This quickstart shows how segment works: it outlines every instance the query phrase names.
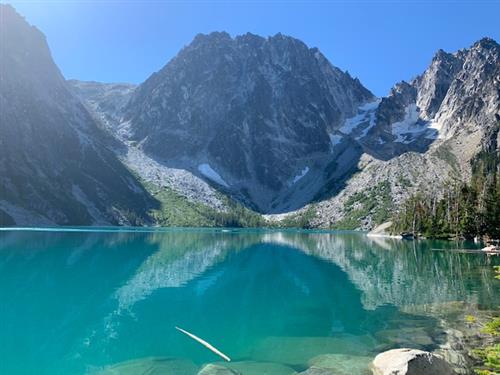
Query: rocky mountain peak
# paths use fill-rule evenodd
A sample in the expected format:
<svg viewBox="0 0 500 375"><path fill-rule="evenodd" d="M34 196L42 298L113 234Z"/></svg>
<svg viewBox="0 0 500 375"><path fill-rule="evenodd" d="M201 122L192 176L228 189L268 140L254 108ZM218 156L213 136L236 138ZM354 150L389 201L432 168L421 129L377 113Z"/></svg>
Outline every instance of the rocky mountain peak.
<svg viewBox="0 0 500 375"><path fill-rule="evenodd" d="M435 128L439 129L440 137L447 138L461 129L457 124L463 123L467 118L478 124L477 119L486 116L481 120L484 126L493 122L493 114L498 103L498 77L498 73L500 49L496 42L488 38L484 38L474 44L471 48L462 50L455 53L449 53L442 50L437 51L425 72L409 83L403 82L396 84L387 98L383 98L377 112L377 126L382 126L401 121L408 113L411 104L416 109L413 131L419 132L418 124L433 123Z"/></svg>
<svg viewBox="0 0 500 375"><path fill-rule="evenodd" d="M31 25L10 5L0 4L0 15L1 21L0 25L2 34L1 46L3 53L0 57L2 63L0 69L2 74L6 74L7 68L15 70L17 74L25 74L39 81L49 84L49 80L63 80L59 70L52 62L52 58L44 35L35 27ZM9 84L6 80L2 85ZM33 84L36 80L29 80ZM24 82L28 85L28 80Z"/></svg>
<svg viewBox="0 0 500 375"><path fill-rule="evenodd" d="M280 34L267 38L249 34L232 38L226 32L198 36L163 68L138 87L125 110L125 119L130 127L131 138L141 144L145 152L165 163L180 165L198 174L200 165L207 165L218 174L217 182L224 181L230 193L239 194L263 211L271 210L276 196L290 189L291 181L304 170L311 171L331 158L331 142L328 134L341 126L345 119L355 114L360 105L373 99L373 95L357 80L331 65L317 49L311 49L297 39Z"/></svg>
<svg viewBox="0 0 500 375"><path fill-rule="evenodd" d="M431 64L434 63L438 63L444 61L446 61L452 59L454 56L454 54L450 53L447 52L442 49L438 49L434 56L433 56Z"/></svg>
<svg viewBox="0 0 500 375"><path fill-rule="evenodd" d="M454 78L443 100L439 111L436 115L437 120L442 124L442 131L445 136L449 137L466 129L486 129L495 124L495 116L500 110L500 46L490 38L483 38L468 49L463 50L457 55L461 61L460 68L455 71ZM467 124L467 126L457 126L457 124Z"/></svg>
<svg viewBox="0 0 500 375"><path fill-rule="evenodd" d="M235 40L239 46L242 46L246 44L255 48L259 48L266 40L267 39L263 37L249 32L245 33L246 34L236 36Z"/></svg>
<svg viewBox="0 0 500 375"><path fill-rule="evenodd" d="M419 77L414 81L414 85L418 91L416 103L420 110L422 119L431 120L436 114L451 84L459 70L462 68L463 61L458 54L454 54L448 53L442 50L439 50L434 56L428 69Z"/></svg>
<svg viewBox="0 0 500 375"><path fill-rule="evenodd" d="M19 36L23 35L25 40L31 39L32 40L45 41L45 37L36 27L29 24L22 15L21 15L9 4L0 4L0 15L2 18L2 22L3 26L2 31L7 35L11 37L15 35ZM9 44L14 44L12 38L6 38L1 42Z"/></svg>
<svg viewBox="0 0 500 375"><path fill-rule="evenodd" d="M473 48L490 49L499 49L500 46L499 45L495 40L489 37L485 37L477 41L473 46Z"/></svg>
<svg viewBox="0 0 500 375"><path fill-rule="evenodd" d="M191 43L190 46L194 47L205 43L224 43L232 41L230 34L224 31L215 31L207 34L201 33L197 34Z"/></svg>
<svg viewBox="0 0 500 375"><path fill-rule="evenodd" d="M406 99L404 101L412 100L411 99L416 93L415 87L411 84L405 81L402 81L396 84L395 84L393 88L392 87L389 94L389 98L390 97L400 96Z"/></svg>

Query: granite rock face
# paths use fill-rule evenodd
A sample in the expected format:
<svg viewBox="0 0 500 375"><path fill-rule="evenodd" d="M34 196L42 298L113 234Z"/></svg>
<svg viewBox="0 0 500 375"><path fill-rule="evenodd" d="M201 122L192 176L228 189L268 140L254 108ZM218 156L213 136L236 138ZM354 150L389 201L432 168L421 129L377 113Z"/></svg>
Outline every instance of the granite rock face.
<svg viewBox="0 0 500 375"><path fill-rule="evenodd" d="M463 57L461 53L455 54L447 53L442 50L438 50L429 67L424 73L415 80L413 85L418 91L418 95L416 99L416 104L421 110L421 118L429 120L435 116L439 109L443 100L445 97L451 84L463 65Z"/></svg>
<svg viewBox="0 0 500 375"><path fill-rule="evenodd" d="M474 131L479 128L485 130L498 125L498 119L494 117L500 113L500 46L493 39L483 38L467 50L460 51L457 55L463 59L463 66L457 73L446 94L436 115L437 121L442 123L443 135L447 137L454 136L463 131Z"/></svg>
<svg viewBox="0 0 500 375"><path fill-rule="evenodd" d="M246 34L233 39L226 33L215 32L208 35L199 35L162 69L137 88L126 108L124 119L130 130L130 139L140 143L145 152L169 165L180 165L200 175L199 165L207 164L227 183L218 185L263 212L279 210L280 204L276 198L282 193L287 192L300 178L307 177L313 185L313 176L321 177L324 167L333 160L330 135L348 118L354 115L360 105L374 99L373 95L356 79L336 68L315 48L309 48L299 40L279 34L266 39L252 34ZM305 198L311 199L314 191Z"/></svg>

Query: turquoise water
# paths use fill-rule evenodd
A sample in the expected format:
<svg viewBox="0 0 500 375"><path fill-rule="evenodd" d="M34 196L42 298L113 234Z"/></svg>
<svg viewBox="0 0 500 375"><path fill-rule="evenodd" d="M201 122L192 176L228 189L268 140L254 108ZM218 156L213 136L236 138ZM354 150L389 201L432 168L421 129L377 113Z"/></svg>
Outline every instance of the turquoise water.
<svg viewBox="0 0 500 375"><path fill-rule="evenodd" d="M142 373L137 369L157 366L166 374L195 374L203 364L220 361L217 356L173 328L179 326L203 338L231 357L233 365L245 374L290 374L322 361L339 360L338 366L363 367L380 351L409 345L432 351L446 340L445 327L461 314L500 306L500 283L495 283L491 266L499 262L481 255L436 251L430 249L452 247L451 243L423 241L416 242L385 239L371 239L363 234L344 232L181 230L132 231L108 229L101 231L0 231L0 374L60 374L111 373Z"/></svg>

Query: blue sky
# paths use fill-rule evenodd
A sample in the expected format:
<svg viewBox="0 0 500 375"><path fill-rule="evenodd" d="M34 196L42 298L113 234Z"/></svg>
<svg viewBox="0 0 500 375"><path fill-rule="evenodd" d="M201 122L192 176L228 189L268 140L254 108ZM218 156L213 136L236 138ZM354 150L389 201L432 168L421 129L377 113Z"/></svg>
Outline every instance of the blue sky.
<svg viewBox="0 0 500 375"><path fill-rule="evenodd" d="M468 47L483 36L489 36L500 42L500 1L434 1L430 0L412 1L262 1L171 1L151 0L139 1L58 0L54 1L8 1L30 22L42 30L47 37L53 56L66 78L112 82L143 82L150 74L158 70L198 33L207 33L213 31L226 31L234 36L248 31L263 36L273 35L279 32L299 38L311 47L318 47L333 64L359 78L364 85L378 95L385 95L393 84L404 79L408 80L425 70L437 48L452 51Z"/></svg>

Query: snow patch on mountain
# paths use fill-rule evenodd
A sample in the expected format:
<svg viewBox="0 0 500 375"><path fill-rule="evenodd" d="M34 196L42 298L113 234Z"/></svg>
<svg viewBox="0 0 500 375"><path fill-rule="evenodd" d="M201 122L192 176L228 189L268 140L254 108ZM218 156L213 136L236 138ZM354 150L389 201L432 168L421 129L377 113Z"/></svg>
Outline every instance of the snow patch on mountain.
<svg viewBox="0 0 500 375"><path fill-rule="evenodd" d="M430 139L434 139L438 138L440 139L444 138L443 134L442 133L442 124L441 122L436 120L437 119L433 119L428 122L428 128L433 131L431 131L428 135L427 133L426 138Z"/></svg>
<svg viewBox="0 0 500 375"><path fill-rule="evenodd" d="M363 130L360 135L356 137L356 140L360 140L360 139L365 137L368 133L376 124L376 106L372 111L371 109L369 113L368 111L369 121L368 125L363 129Z"/></svg>
<svg viewBox="0 0 500 375"><path fill-rule="evenodd" d="M355 116L347 119L346 120L342 126L340 127L339 131L347 135L351 134L362 122L366 121L366 113L362 112L363 113L359 113Z"/></svg>
<svg viewBox="0 0 500 375"><path fill-rule="evenodd" d="M348 135L352 133L357 130L360 125L365 124L362 133L355 138L359 139L365 136L368 132L375 124L375 117L376 111L382 99L376 99L376 100L366 103L358 107L358 112L354 117L348 118L340 128L339 131L344 134Z"/></svg>
<svg viewBox="0 0 500 375"><path fill-rule="evenodd" d="M392 134L397 138L393 141L396 142L407 144L411 143L421 136L423 136L428 139L436 139L439 135L439 127L437 123L432 120L430 121L425 121L419 118L420 111L416 104L412 103L405 108L405 116L403 120L392 124Z"/></svg>
<svg viewBox="0 0 500 375"><path fill-rule="evenodd" d="M378 107L381 101L381 98L376 98L376 99L370 102L364 104L359 107L360 112L361 111L368 112L375 111Z"/></svg>
<svg viewBox="0 0 500 375"><path fill-rule="evenodd" d="M229 187L229 186L224 180L209 164L205 163L198 165L198 169L204 176L220 185L227 187Z"/></svg>
<svg viewBox="0 0 500 375"><path fill-rule="evenodd" d="M299 174L295 176L290 184L290 186L294 185L295 184L305 176L309 171L309 167L307 165Z"/></svg>
<svg viewBox="0 0 500 375"><path fill-rule="evenodd" d="M343 136L338 134L331 134L329 135L330 137L332 149L336 146L342 142L343 138Z"/></svg>

